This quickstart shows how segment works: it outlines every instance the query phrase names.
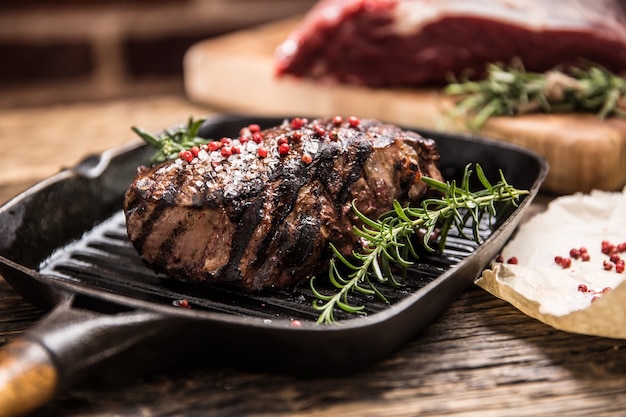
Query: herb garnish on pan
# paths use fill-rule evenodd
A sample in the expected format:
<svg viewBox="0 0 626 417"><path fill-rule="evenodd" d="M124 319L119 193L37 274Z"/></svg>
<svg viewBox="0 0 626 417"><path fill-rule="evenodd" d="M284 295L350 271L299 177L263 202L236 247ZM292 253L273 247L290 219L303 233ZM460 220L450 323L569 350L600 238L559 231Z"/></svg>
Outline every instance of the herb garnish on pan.
<svg viewBox="0 0 626 417"><path fill-rule="evenodd" d="M349 303L347 297L350 292L355 291L368 295L374 295L386 302L384 295L376 289L373 278L380 284L401 286L391 271L391 263L406 269L411 263L409 257L418 258L411 239L419 232L424 236L421 243L427 250L434 251L429 242L436 228L441 228L439 235L439 247L443 248L448 233L454 226L462 235L464 226L469 224L472 228L474 240L479 241L478 227L483 216L487 215L494 219L497 215L496 203L507 203L516 205L522 195L529 192L517 189L508 184L501 171L501 181L492 185L485 176L481 166L476 164L476 175L485 189L471 192L469 187L472 171L469 164L465 169L461 184L457 185L455 181L443 182L426 177L421 179L430 187L443 193L443 197L425 199L419 207L402 207L395 201L393 210L383 215L376 221L369 219L354 208L355 212L364 225L360 228L355 228L354 232L367 242L362 253L353 252L352 259L348 259L340 254L331 243L331 247L335 255L330 261L329 280L339 291L329 295L320 293L314 286L315 277L310 281L313 292L317 299L313 307L320 312L317 323L330 323L335 321L334 312L336 308L352 313L361 313L366 306L360 305L356 306ZM338 262L351 271L345 279L338 268Z"/></svg>

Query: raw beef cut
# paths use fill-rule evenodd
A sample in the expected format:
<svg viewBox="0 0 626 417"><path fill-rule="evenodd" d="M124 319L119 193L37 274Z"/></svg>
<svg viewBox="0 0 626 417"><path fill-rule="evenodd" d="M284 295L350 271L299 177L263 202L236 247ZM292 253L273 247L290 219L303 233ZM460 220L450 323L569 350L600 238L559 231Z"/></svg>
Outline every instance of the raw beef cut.
<svg viewBox="0 0 626 417"><path fill-rule="evenodd" d="M226 282L250 291L283 287L305 280L328 267L330 241L345 255L360 248L360 242L352 228L358 224L352 204L372 219L393 208L393 200L416 203L429 192L421 175L442 179L437 166L439 154L434 141L398 127L373 120L330 118L309 121L297 118L263 131L258 131L258 125L245 127L240 137L212 142L193 159L177 159L150 168L142 167L126 193L125 202L128 234L143 261L153 269L179 279L211 283Z"/></svg>
<svg viewBox="0 0 626 417"><path fill-rule="evenodd" d="M368 86L411 86L444 83L452 74L457 77L464 75L475 76L482 74L488 62L508 64L516 57L528 71L544 71L561 64L580 64L582 59L594 62L616 72L626 71L626 13L621 0L374 0L322 0L307 15L302 22L275 51L277 76L291 75Z"/></svg>

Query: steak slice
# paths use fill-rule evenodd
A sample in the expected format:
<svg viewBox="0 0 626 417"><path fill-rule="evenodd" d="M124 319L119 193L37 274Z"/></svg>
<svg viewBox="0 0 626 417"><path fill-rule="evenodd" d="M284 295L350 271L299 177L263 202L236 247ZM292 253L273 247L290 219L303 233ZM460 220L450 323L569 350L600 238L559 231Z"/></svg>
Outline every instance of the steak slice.
<svg viewBox="0 0 626 417"><path fill-rule="evenodd" d="M191 162L180 159L166 162L151 168L141 167L125 195L124 205L129 237L145 264L157 271L178 279L211 283L230 283L249 291L285 287L307 279L326 265L331 254L327 243L331 242L345 255L361 248L352 228L358 221L352 209L352 201L364 215L374 218L391 209L394 198L404 203L419 201L429 191L420 179L422 175L442 179L436 164L439 158L435 142L412 132L373 120L341 119L336 117L309 121L298 118L284 121L281 125L259 132L253 124L242 129L240 138L224 138L210 147L205 146Z"/></svg>
<svg viewBox="0 0 626 417"><path fill-rule="evenodd" d="M580 64L582 59L593 61L615 72L626 71L626 12L620 0L572 0L564 1L542 0L322 0L307 14L302 22L275 51L277 76L289 75L369 86L412 86L445 83L452 74L458 77L467 74L477 76L483 74L487 63L510 63L513 58L519 58L527 70L543 72L558 65Z"/></svg>

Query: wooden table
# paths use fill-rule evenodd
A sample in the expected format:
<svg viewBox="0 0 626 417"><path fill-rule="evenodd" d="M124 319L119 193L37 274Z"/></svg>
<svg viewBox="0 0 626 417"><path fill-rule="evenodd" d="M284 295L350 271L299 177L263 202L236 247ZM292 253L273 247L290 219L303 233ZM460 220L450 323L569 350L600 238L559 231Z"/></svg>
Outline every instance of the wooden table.
<svg viewBox="0 0 626 417"><path fill-rule="evenodd" d="M217 366L127 379L104 386L96 383L71 388L34 413L34 417L175 416L377 416L563 416L626 416L626 341L576 335L555 330L524 315L511 306L476 287L466 293L432 325L393 356L358 373L340 378L305 379L292 376L242 371ZM189 116L207 113L209 109L196 106L179 97L158 97L147 99L85 104L49 108L0 111L0 201L5 201L34 182L78 161L87 153L99 151L134 138L128 127L135 124L153 130L183 121ZM14 338L34 324L44 313L21 298L6 282L0 279L0 346Z"/></svg>

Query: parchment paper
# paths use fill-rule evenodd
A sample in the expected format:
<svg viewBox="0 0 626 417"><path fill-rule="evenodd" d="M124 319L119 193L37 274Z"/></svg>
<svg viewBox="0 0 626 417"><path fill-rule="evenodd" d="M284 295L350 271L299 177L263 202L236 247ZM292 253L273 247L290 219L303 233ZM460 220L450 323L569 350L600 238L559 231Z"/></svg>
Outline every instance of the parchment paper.
<svg viewBox="0 0 626 417"><path fill-rule="evenodd" d="M626 272L618 273L613 263L610 271L603 269L603 262L610 257L601 251L603 239L616 245L626 241L626 188L621 192L594 191L589 194L576 194L560 197L552 201L545 212L539 213L521 226L514 237L502 250L503 262L493 262L476 281L477 285L511 304L526 314L558 329L570 332L614 338L626 339ZM555 262L555 256L569 257L570 249L586 247L591 258L588 262L572 259L571 267L564 268ZM578 289L579 284L587 285L589 291L583 292ZM519 259L517 264L506 263L512 257ZM626 260L626 252L621 252L620 257ZM603 293L604 288L611 288Z"/></svg>

